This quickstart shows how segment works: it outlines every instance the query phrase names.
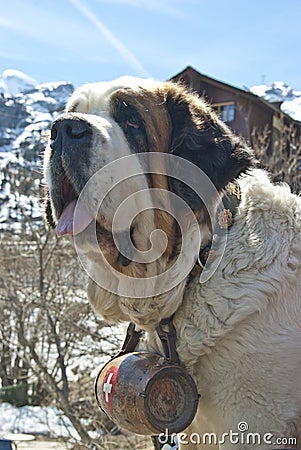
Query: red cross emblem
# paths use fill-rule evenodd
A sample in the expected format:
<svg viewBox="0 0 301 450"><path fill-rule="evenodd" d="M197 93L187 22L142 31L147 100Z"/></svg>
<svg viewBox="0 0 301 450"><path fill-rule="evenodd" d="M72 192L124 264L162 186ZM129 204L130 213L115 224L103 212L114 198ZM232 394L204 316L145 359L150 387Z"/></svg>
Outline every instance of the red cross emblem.
<svg viewBox="0 0 301 450"><path fill-rule="evenodd" d="M113 366L108 369L103 381L102 390L104 401L108 409L111 410L112 408L113 399L116 381L117 380L118 368L115 366Z"/></svg>

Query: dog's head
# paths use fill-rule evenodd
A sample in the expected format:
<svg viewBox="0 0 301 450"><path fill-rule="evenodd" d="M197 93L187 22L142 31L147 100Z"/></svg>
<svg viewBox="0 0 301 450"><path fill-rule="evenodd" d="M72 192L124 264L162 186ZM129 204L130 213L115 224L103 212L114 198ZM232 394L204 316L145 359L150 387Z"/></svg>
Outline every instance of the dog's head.
<svg viewBox="0 0 301 450"><path fill-rule="evenodd" d="M246 144L227 127L204 101L178 84L125 77L114 81L84 85L73 93L66 107L66 111L52 124L51 137L45 156L45 175L49 192L46 213L48 222L57 229L58 234L80 235L90 224L92 219L96 217L96 232L98 244L106 260L117 272L136 278L155 277L172 264L177 256L181 231L173 215L165 210L171 199L162 198L162 207L142 207L148 192L161 190L180 197L194 213L200 228L202 242L210 238L211 227L209 217L208 204L214 206L227 183L236 178L253 164L253 156ZM178 157L177 161L189 161L210 179L215 188L212 198L206 199L206 207L202 198L182 180L170 175L171 168L163 167L166 160L161 158L162 154ZM163 230L168 241L158 261L143 262L135 259L135 249L146 253L150 247L150 233L156 229ZM122 220L117 221L117 239L121 246L117 246L112 231L114 215L119 205L132 195L136 208L141 207L129 225L124 225ZM121 160L124 180L114 184L116 176L101 171L106 167L113 167ZM151 159L151 168L146 170L141 162L140 154L155 154L159 157ZM131 252L125 254L124 236L128 233L133 245ZM122 313L115 311L116 319L132 317L123 302ZM97 288L93 282L90 287L90 295L95 300ZM100 307L105 317L114 319L112 309L107 313ZM74 220L76 202L81 204L78 209L79 220ZM137 200L134 193L144 191L143 200ZM97 258L94 254L90 259L97 265ZM197 255L201 241L194 250ZM137 174L127 178L127 172ZM154 201L150 193L149 204ZM94 177L100 171L100 177ZM99 204L101 196L104 200Z"/></svg>

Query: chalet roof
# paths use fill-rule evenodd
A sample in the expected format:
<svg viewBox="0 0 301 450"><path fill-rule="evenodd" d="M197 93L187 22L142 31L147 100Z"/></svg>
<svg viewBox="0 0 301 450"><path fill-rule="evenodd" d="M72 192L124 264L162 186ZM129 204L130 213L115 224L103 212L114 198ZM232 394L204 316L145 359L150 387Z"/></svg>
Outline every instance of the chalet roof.
<svg viewBox="0 0 301 450"><path fill-rule="evenodd" d="M203 74L198 71L191 66L187 66L185 69L172 77L171 76L171 80L178 78L185 75L185 73L191 73L198 77L209 84L232 93L235 95L239 95L252 101L260 103L263 107L275 112L279 113L284 116L290 121L294 122L300 126L300 122L295 120L290 116L284 112L278 107L269 102L253 93L234 86L228 84Z"/></svg>

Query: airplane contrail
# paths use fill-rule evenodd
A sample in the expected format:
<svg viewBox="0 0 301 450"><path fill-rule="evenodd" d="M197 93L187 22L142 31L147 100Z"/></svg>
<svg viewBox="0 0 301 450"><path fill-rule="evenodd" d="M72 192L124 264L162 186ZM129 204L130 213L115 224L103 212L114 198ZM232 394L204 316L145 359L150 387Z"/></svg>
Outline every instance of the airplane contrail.
<svg viewBox="0 0 301 450"><path fill-rule="evenodd" d="M82 4L80 0L69 0L70 3L76 8L100 31L103 36L119 53L126 62L136 71L137 75L145 77L149 77L151 76L148 72L131 52L125 47L123 43L119 41L105 25L89 10Z"/></svg>

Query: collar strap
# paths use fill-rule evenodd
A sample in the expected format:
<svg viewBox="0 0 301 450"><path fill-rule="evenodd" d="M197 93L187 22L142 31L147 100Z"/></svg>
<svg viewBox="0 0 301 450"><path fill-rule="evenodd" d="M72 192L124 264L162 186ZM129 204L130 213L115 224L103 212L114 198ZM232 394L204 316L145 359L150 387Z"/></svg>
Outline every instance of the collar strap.
<svg viewBox="0 0 301 450"><path fill-rule="evenodd" d="M165 319L162 319L158 326L156 327L156 331L161 341L165 357L169 362L176 363L180 364L180 360L176 348L176 330L173 323L173 316ZM167 331L163 329L164 324L168 326L168 330Z"/></svg>
<svg viewBox="0 0 301 450"><path fill-rule="evenodd" d="M121 356L127 353L133 352L136 348L142 336L143 332L142 330L136 330L134 322L130 322L127 329L126 335L121 349L113 358Z"/></svg>
<svg viewBox="0 0 301 450"><path fill-rule="evenodd" d="M176 348L176 332L175 328L173 324L173 315L169 317L161 320L156 329L157 334L162 344L164 354L166 359L170 362L176 363L180 363L179 357ZM131 352L135 351L136 348L143 334L143 330L136 330L135 325L132 321L128 326L125 339L121 349L114 357L115 358ZM167 330L165 329L167 326Z"/></svg>

